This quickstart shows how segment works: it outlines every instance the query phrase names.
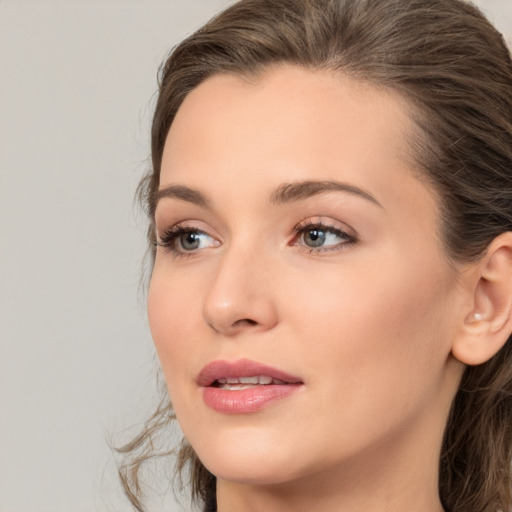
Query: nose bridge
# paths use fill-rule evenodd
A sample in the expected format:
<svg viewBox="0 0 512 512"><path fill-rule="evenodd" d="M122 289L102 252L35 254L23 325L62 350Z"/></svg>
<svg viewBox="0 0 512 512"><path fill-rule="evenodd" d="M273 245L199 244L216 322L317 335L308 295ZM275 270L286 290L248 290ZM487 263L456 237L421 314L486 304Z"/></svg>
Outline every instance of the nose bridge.
<svg viewBox="0 0 512 512"><path fill-rule="evenodd" d="M261 248L254 247L254 243L245 243L241 240L228 246L221 255L205 297L203 307L203 315L206 322L215 331L226 334L234 334L244 329L259 330L265 330L273 327L277 321L277 313L272 282L269 275L270 269L266 263L266 259Z"/></svg>

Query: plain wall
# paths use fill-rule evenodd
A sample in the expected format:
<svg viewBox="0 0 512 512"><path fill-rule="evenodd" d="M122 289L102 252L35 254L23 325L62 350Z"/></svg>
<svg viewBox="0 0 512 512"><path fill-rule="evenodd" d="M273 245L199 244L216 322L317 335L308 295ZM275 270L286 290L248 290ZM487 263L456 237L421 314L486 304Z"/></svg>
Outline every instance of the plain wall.
<svg viewBox="0 0 512 512"><path fill-rule="evenodd" d="M159 63L172 46L228 3L224 0L124 0L0 1L0 494L0 512L78 512L130 510L117 483L116 468L106 441L113 432L124 440L123 429L141 425L153 402L155 363L143 302L138 290L145 241L144 217L136 215L133 203L134 191L149 156L149 127Z"/></svg>
<svg viewBox="0 0 512 512"><path fill-rule="evenodd" d="M0 512L81 512L130 510L117 483L116 468L106 441L111 433L125 434L140 425L153 403L156 361L145 317L145 308L138 287L145 242L144 218L137 219L133 205L134 189L146 165L149 152L149 124L153 106L157 67L168 50L230 0L68 0L56 1L0 0ZM508 0L480 0L479 4L505 33L512 36L512 2ZM168 512L180 510L168 495ZM163 501L155 500L153 510L164 510Z"/></svg>

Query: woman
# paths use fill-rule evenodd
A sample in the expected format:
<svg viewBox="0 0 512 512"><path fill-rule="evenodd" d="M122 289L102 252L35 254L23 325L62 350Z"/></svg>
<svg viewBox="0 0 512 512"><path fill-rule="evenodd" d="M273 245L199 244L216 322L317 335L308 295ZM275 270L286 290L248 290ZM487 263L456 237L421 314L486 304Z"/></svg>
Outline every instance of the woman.
<svg viewBox="0 0 512 512"><path fill-rule="evenodd" d="M165 400L137 439L124 449L134 458L122 470L125 488L139 511L138 469L153 454L153 437L176 417L186 438L178 454L178 470L190 469L191 492L205 510L232 511L489 511L511 509L511 422L512 240L512 61L501 36L470 3L451 0L241 0L178 46L163 67L152 131L152 169L140 187L149 212L153 267L148 299L149 322L172 403Z"/></svg>

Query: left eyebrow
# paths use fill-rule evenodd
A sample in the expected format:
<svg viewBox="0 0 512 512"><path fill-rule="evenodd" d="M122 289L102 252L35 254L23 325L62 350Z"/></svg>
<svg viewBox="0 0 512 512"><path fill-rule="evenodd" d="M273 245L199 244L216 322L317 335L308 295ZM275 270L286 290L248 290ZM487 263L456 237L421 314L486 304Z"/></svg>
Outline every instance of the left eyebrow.
<svg viewBox="0 0 512 512"><path fill-rule="evenodd" d="M298 201L320 194L333 191L339 191L355 195L369 201L382 208L383 208L376 198L366 191L358 187L346 183L335 181L304 181L302 182L287 183L281 185L271 194L270 199L271 203L276 204L280 204Z"/></svg>

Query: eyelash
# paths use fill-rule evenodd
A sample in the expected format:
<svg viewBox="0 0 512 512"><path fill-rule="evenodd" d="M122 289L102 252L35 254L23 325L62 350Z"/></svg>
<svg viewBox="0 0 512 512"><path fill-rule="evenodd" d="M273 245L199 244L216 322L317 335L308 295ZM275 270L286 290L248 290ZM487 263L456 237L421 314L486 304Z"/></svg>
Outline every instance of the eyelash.
<svg viewBox="0 0 512 512"><path fill-rule="evenodd" d="M320 221L318 222L305 221L298 224L294 229L295 236L291 245L298 246L309 253L324 253L334 251L339 251L348 246L354 245L358 240L356 236L348 233L336 226L325 223ZM331 246L314 248L304 244L298 245L297 241L307 233L313 231L321 231L325 233L333 234L343 240L343 241Z"/></svg>
<svg viewBox="0 0 512 512"><path fill-rule="evenodd" d="M342 250L342 248L353 245L358 241L357 237L344 231L338 227L321 222L316 222L304 221L293 228L294 236L290 245L299 247L309 253L323 253ZM176 257L190 257L197 254L199 250L186 250L178 247L180 236L188 234L199 234L204 235L213 239L207 232L181 224L177 224L164 231L155 244L155 246L162 247L169 253ZM343 240L337 244L323 248L320 246L317 248L308 246L304 244L298 244L299 239L307 233L313 231L321 231L329 234L333 234Z"/></svg>
<svg viewBox="0 0 512 512"><path fill-rule="evenodd" d="M155 246L163 247L164 249L175 257L190 257L198 252L193 250L188 251L183 249L179 249L177 246L180 236L188 234L203 234L210 237L207 233L199 229L179 224L173 226L164 230L164 231L155 244Z"/></svg>

